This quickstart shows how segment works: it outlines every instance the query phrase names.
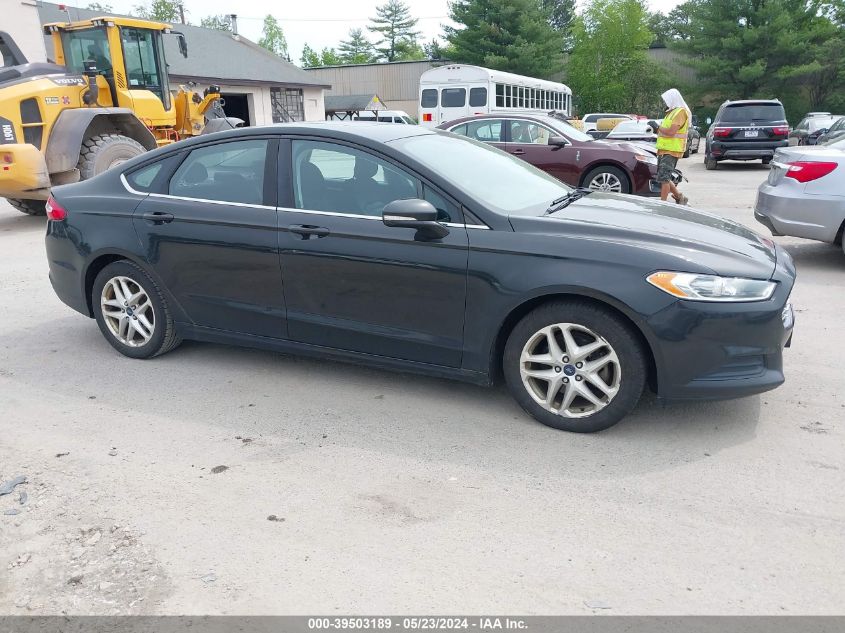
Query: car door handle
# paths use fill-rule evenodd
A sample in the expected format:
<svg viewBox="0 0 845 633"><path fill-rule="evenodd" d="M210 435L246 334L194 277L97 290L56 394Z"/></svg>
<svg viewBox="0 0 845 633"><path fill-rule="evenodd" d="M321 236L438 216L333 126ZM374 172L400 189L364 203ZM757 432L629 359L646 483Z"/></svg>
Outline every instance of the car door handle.
<svg viewBox="0 0 845 633"><path fill-rule="evenodd" d="M525 150L523 149L516 149L511 151L511 153L514 155L523 155L525 154Z"/></svg>
<svg viewBox="0 0 845 633"><path fill-rule="evenodd" d="M304 240L314 238L320 238L328 236L330 232L329 228L312 225L306 225L296 224L288 227L291 233L297 234Z"/></svg>
<svg viewBox="0 0 845 633"><path fill-rule="evenodd" d="M163 224L172 222L174 219L174 215L170 213L164 212L147 212L142 215L143 219L153 224Z"/></svg>

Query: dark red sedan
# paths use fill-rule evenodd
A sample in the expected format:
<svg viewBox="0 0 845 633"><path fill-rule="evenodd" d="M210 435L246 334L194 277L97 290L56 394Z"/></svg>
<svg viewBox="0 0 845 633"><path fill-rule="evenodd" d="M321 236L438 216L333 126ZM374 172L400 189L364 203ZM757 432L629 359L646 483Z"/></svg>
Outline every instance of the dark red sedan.
<svg viewBox="0 0 845 633"><path fill-rule="evenodd" d="M654 149L625 142L615 142L596 140L564 121L546 115L491 114L461 118L442 124L439 128L490 144L522 159L554 176L567 184L597 190L650 196L659 194L659 187L656 183L657 159Z"/></svg>

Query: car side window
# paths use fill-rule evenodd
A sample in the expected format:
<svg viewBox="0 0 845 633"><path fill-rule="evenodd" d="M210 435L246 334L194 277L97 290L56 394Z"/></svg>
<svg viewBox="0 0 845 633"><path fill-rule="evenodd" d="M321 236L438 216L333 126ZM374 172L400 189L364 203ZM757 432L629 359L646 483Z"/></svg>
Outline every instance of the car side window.
<svg viewBox="0 0 845 633"><path fill-rule="evenodd" d="M168 193L175 196L226 202L259 205L263 203L265 165L268 141L264 139L233 141L201 147L192 151L178 168L171 178Z"/></svg>
<svg viewBox="0 0 845 633"><path fill-rule="evenodd" d="M465 131L462 134L474 139L486 142L503 142L502 131L503 124L502 120L489 120L483 119L481 120L467 122Z"/></svg>
<svg viewBox="0 0 845 633"><path fill-rule="evenodd" d="M457 207L428 185L424 185L424 192L423 199L429 202L437 209L438 213L437 222L460 222L461 217Z"/></svg>
<svg viewBox="0 0 845 633"><path fill-rule="evenodd" d="M297 209L323 211L380 217L385 206L394 200L418 197L421 185L417 179L389 162L363 151L335 143L296 140L292 142L294 203Z"/></svg>
<svg viewBox="0 0 845 633"><path fill-rule="evenodd" d="M548 128L529 121L519 120L511 120L511 143L548 145L549 138L554 135Z"/></svg>
<svg viewBox="0 0 845 633"><path fill-rule="evenodd" d="M144 192L148 192L152 190L152 186L155 179L161 171L166 161L159 161L148 165L125 175L127 181L132 188Z"/></svg>

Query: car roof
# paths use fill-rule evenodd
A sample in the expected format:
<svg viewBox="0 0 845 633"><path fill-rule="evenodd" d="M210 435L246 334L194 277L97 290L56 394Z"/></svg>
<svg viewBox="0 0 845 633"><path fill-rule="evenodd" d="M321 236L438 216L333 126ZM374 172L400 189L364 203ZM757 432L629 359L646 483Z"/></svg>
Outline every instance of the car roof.
<svg viewBox="0 0 845 633"><path fill-rule="evenodd" d="M777 99L748 99L746 100L726 100L722 105L765 105L769 104L774 105L782 105L781 101Z"/></svg>

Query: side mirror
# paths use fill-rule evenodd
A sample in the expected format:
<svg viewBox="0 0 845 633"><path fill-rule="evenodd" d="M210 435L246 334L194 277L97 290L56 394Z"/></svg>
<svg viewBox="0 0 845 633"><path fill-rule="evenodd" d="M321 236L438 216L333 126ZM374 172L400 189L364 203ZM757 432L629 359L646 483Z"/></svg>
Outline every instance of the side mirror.
<svg viewBox="0 0 845 633"><path fill-rule="evenodd" d="M383 222L387 227L406 228L412 228L417 230L417 236L426 239L440 239L449 234L449 229L443 225L437 222L438 213L436 208L428 201L420 199L403 199L393 201L385 206L382 214Z"/></svg>
<svg viewBox="0 0 845 633"><path fill-rule="evenodd" d="M551 136L548 140L548 145L558 147L562 147L566 146L570 144L566 138L562 136Z"/></svg>
<svg viewBox="0 0 845 633"><path fill-rule="evenodd" d="M180 32L176 32L175 34L177 37L179 50L181 55L185 58L189 57L188 56L188 51L187 42L184 34Z"/></svg>

